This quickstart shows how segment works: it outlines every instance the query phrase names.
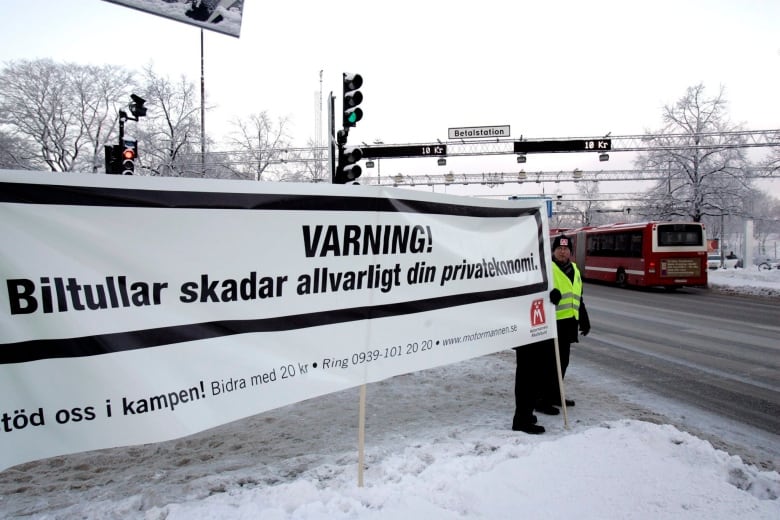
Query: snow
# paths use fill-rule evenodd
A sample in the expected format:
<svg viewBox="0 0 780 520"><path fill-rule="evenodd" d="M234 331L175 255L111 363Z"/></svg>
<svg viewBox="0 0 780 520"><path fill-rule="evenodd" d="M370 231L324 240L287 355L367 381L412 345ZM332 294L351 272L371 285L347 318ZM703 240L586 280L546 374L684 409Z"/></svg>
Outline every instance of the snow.
<svg viewBox="0 0 780 520"><path fill-rule="evenodd" d="M0 518L119 518L153 520L200 519L343 519L564 518L593 519L780 519L780 446L770 445L772 469L759 468L661 420L650 406L643 410L624 400L625 396L577 364L575 354L567 378L567 395L576 396L577 405L568 409L568 429L561 416L538 416L548 432L538 437L512 431L514 355L511 350L439 368L393 378L367 386L364 486L358 486L357 414L359 389L351 389L277 409L176 441L69 455L20 465L0 473ZM710 271L712 290L780 298L780 270L759 272L756 268Z"/></svg>
<svg viewBox="0 0 780 520"><path fill-rule="evenodd" d="M720 292L761 296L780 298L780 269L766 270L759 270L755 265L749 268L725 269L718 269L709 271L708 276L710 288Z"/></svg>

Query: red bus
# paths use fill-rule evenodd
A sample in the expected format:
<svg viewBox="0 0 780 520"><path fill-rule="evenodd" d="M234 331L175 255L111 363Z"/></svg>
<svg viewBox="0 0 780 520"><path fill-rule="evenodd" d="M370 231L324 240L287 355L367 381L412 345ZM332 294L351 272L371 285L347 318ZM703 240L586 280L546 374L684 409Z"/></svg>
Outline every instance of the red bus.
<svg viewBox="0 0 780 520"><path fill-rule="evenodd" d="M581 228L568 231L575 241L574 257L585 279L606 281L621 286L660 286L671 289L688 286L698 287L707 285L707 242L704 224L692 222L647 222L646 223L618 224Z"/></svg>

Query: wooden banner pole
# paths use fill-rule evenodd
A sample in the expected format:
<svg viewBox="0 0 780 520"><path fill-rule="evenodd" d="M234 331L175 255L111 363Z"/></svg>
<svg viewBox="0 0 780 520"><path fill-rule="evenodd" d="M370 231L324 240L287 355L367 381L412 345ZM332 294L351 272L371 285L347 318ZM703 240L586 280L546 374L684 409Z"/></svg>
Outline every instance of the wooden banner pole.
<svg viewBox="0 0 780 520"><path fill-rule="evenodd" d="M569 428L568 419L567 406L566 408L565 397L562 370L560 358L559 345L558 337L556 336L554 339L555 355L559 388L561 403L561 407L563 411L564 423L565 430Z"/></svg>
<svg viewBox="0 0 780 520"><path fill-rule="evenodd" d="M366 394L366 384L360 385L359 412L358 437L358 487L363 487L364 483L364 479L363 475L364 471L365 422Z"/></svg>

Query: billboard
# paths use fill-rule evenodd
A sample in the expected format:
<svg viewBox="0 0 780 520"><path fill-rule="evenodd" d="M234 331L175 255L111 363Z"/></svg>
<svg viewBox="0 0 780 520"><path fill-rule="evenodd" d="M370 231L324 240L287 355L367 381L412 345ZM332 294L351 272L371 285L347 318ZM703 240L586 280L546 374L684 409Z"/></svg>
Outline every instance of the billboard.
<svg viewBox="0 0 780 520"><path fill-rule="evenodd" d="M240 36L244 0L104 0L106 1L175 20L236 37Z"/></svg>

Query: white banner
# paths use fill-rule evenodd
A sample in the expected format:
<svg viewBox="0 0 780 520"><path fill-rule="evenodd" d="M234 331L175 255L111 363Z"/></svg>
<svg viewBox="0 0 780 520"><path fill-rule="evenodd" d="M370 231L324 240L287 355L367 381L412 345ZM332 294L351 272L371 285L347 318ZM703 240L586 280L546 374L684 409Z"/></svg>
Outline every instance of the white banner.
<svg viewBox="0 0 780 520"><path fill-rule="evenodd" d="M543 200L492 201L389 188L3 171L0 180L0 469L34 459L79 451L168 440L316 396L553 337L554 309L546 297L551 285L548 227Z"/></svg>

